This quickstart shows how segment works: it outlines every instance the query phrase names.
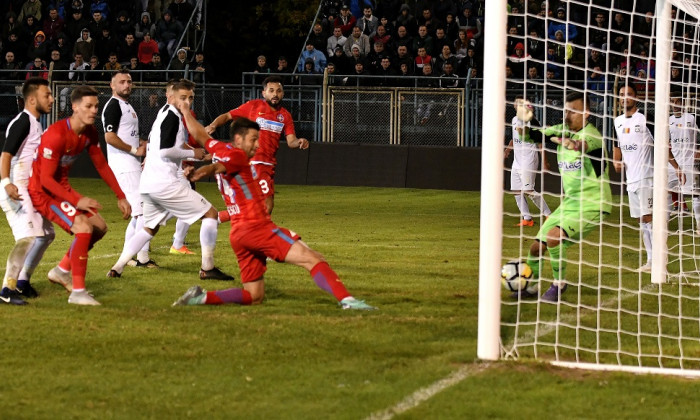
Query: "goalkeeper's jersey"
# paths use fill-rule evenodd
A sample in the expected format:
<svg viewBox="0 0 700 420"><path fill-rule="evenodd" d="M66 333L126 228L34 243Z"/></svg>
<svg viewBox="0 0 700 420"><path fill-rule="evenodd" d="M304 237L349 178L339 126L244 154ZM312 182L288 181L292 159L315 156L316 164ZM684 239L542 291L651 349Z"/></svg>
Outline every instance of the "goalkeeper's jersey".
<svg viewBox="0 0 700 420"><path fill-rule="evenodd" d="M608 173L607 155L603 146L602 134L590 123L576 133L572 133L562 124L546 128L543 133L547 136L567 137L587 143L587 149L585 155L580 151L569 150L560 144L557 149L557 160L563 188L563 200L561 206L562 210L568 212L610 212L612 199Z"/></svg>
<svg viewBox="0 0 700 420"><path fill-rule="evenodd" d="M512 134L514 157L512 168L531 171L536 171L539 164L539 159L540 145L533 140L530 135L531 123L522 121L517 116L512 118ZM521 128L522 134L517 131Z"/></svg>
<svg viewBox="0 0 700 420"><path fill-rule="evenodd" d="M695 154L697 149L696 138L696 132L697 128L695 120L695 116L689 113L683 113L679 116L671 115L669 118L669 134L672 154L679 166L685 171L692 170L694 166Z"/></svg>

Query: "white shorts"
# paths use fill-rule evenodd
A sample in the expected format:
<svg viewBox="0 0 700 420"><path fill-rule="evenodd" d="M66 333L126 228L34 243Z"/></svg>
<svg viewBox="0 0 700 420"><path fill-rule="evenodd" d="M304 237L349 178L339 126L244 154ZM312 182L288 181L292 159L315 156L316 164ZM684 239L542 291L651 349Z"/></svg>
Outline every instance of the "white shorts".
<svg viewBox="0 0 700 420"><path fill-rule="evenodd" d="M648 215L652 214L653 200L653 187L641 187L634 191L628 191L630 211L630 216L633 218L640 218L644 215Z"/></svg>
<svg viewBox="0 0 700 420"><path fill-rule="evenodd" d="M118 183L131 207L131 216L135 217L143 215L143 209L141 196L139 192L139 188L141 173L140 171L132 171L123 173L115 174Z"/></svg>
<svg viewBox="0 0 700 420"><path fill-rule="evenodd" d="M521 169L511 169L511 191L534 191L537 171L533 171Z"/></svg>
<svg viewBox="0 0 700 420"><path fill-rule="evenodd" d="M686 195L691 195L696 194L695 186L696 184L696 171L693 165L689 166L683 166L682 170L686 177L685 185L680 185L676 170L668 163L668 186L669 190Z"/></svg>
<svg viewBox="0 0 700 420"><path fill-rule="evenodd" d="M143 206L144 225L150 229L154 229L172 215L185 223L192 224L201 219L204 215L212 206L203 196L190 188L189 184L186 186L178 182L159 192L143 193L141 195Z"/></svg>
<svg viewBox="0 0 700 420"><path fill-rule="evenodd" d="M9 199L4 192L0 196L0 206L5 213L8 223L11 228L15 241L26 238L49 235L54 233L54 229L52 223L37 212L32 203L27 189L18 188L18 191L22 198L20 202Z"/></svg>

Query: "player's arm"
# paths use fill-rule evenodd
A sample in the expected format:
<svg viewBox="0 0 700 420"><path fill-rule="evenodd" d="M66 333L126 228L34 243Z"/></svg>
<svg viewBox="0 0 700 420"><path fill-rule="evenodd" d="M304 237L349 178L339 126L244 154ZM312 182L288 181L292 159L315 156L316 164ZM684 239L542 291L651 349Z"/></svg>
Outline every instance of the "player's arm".
<svg viewBox="0 0 700 420"><path fill-rule="evenodd" d="M190 135L203 148L205 144L211 137L205 127L200 124L192 114L186 104L183 103L179 105L179 110L183 116L183 119ZM221 115L231 115L226 113Z"/></svg>
<svg viewBox="0 0 700 420"><path fill-rule="evenodd" d="M105 132L105 139L106 143L115 148L131 154L135 156L144 156L146 148L145 144L138 147L134 147L126 143L116 134L121 120L122 114L121 108L117 100L111 99L107 104L102 114L103 125Z"/></svg>
<svg viewBox="0 0 700 420"><path fill-rule="evenodd" d="M131 208L113 173L106 160L98 143L96 141L90 143L87 150L90 158L101 177L115 194L118 200L118 206L124 219L128 219L131 213ZM99 205L96 207L92 206L88 209L83 209L85 210L100 209Z"/></svg>
<svg viewBox="0 0 700 420"><path fill-rule="evenodd" d="M505 146L504 153L504 159L507 159L513 149L513 139L511 139L506 147Z"/></svg>
<svg viewBox="0 0 700 420"><path fill-rule="evenodd" d="M21 200L22 198L19 194L16 186L11 182L10 177L11 161L14 156L18 153L20 148L30 131L30 124L29 117L26 113L22 113L19 117L14 120L7 130L7 137L0 158L0 183L10 198L14 200Z"/></svg>
<svg viewBox="0 0 700 420"><path fill-rule="evenodd" d="M218 127L232 120L232 116L230 112L227 112L220 115L211 122L206 128L207 134L210 134L209 135L215 131Z"/></svg>
<svg viewBox="0 0 700 420"><path fill-rule="evenodd" d="M226 172L226 167L222 164L217 162L207 165L201 167L193 171L188 177L191 182L195 182L207 177L211 177L217 174Z"/></svg>
<svg viewBox="0 0 700 420"><path fill-rule="evenodd" d="M46 146L37 158L41 166L40 177L40 182L43 188L55 197L63 201L65 201L78 208L78 203L83 197L73 189L66 188L57 181L54 177L59 167L60 157L54 156L53 153L59 153L57 149L48 148L52 153L46 153ZM44 141L42 137L42 142Z"/></svg>
<svg viewBox="0 0 700 420"><path fill-rule="evenodd" d="M194 149L183 144L183 147L176 147L176 140L180 125L180 116L169 110L165 118L161 123L160 132L161 137L160 142L160 152L161 156L175 161L191 158L201 160L205 152L201 149ZM190 115L189 108L183 115Z"/></svg>
<svg viewBox="0 0 700 420"><path fill-rule="evenodd" d="M303 138L299 138L294 134L288 134L286 137L287 143L290 148L299 148L303 150L308 149L309 145L309 141L307 139Z"/></svg>

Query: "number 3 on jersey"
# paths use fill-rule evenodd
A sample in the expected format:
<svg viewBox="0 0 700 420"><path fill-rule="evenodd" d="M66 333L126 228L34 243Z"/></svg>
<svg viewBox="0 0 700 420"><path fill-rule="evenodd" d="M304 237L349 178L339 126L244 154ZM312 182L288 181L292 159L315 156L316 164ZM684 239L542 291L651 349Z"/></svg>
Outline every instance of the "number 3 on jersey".
<svg viewBox="0 0 700 420"><path fill-rule="evenodd" d="M270 190L268 184L269 183L265 180L261 179L259 182L259 184L263 193L264 194L268 194Z"/></svg>

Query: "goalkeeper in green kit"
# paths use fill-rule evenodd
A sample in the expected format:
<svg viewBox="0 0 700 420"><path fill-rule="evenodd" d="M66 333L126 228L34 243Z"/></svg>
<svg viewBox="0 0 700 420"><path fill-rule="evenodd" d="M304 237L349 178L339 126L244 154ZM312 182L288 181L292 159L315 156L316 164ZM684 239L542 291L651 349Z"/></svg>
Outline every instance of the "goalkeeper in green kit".
<svg viewBox="0 0 700 420"><path fill-rule="evenodd" d="M553 283L542 296L543 301L558 302L567 287L566 279L566 251L573 243L582 239L590 232L598 228L603 220L611 211L611 192L609 183L607 158L602 136L595 126L588 122L589 106L583 92L575 92L566 96L564 124L540 129L544 134L557 144L557 160L563 188L563 199L560 205L542 225L529 251L527 262L533 272L533 284L526 289L516 293L514 297L529 298L537 297L539 288L537 283L542 266L542 256L549 249L553 274Z"/></svg>

